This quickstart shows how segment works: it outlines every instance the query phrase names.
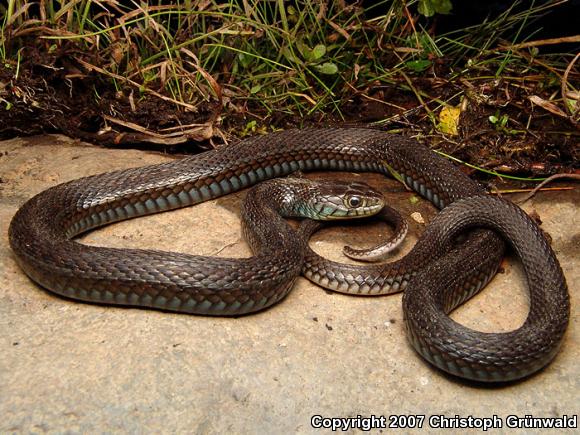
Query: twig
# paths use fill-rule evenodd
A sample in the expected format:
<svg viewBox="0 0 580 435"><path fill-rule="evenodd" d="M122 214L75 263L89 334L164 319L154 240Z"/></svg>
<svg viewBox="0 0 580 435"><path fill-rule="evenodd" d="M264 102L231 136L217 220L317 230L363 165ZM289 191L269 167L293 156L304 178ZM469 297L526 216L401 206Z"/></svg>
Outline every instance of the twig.
<svg viewBox="0 0 580 435"><path fill-rule="evenodd" d="M555 174L549 177L536 186L531 192L523 197L516 201L518 204L522 204L534 196L543 186L552 181L558 179L564 178L569 179L580 180L580 174L574 174L571 173L567 174Z"/></svg>
<svg viewBox="0 0 580 435"><path fill-rule="evenodd" d="M157 92L147 88L136 82L120 75L111 72L91 64L79 58L75 57L75 60L89 70L94 70L100 73L114 78L129 84L161 99L175 104L181 106L194 112L197 112L197 108L193 105L170 98L163 95Z"/></svg>
<svg viewBox="0 0 580 435"><path fill-rule="evenodd" d="M189 140L200 141L210 139L214 132L211 121L205 124L194 125L195 127L186 130L182 128L181 131L174 132L163 134L158 133L131 122L121 120L107 115L103 115L104 119L112 123L120 125L138 132L139 134L132 136L138 138L143 141L148 142L166 145L173 145L183 143Z"/></svg>
<svg viewBox="0 0 580 435"><path fill-rule="evenodd" d="M415 87L413 83L409 77L402 71L399 71L399 72L405 80L419 102L424 109L434 125L436 124L436 118L435 116L423 99L420 93Z"/></svg>
<svg viewBox="0 0 580 435"><path fill-rule="evenodd" d="M507 194L526 193L530 192L535 189L493 189L490 194L500 195ZM542 192L549 191L561 191L574 190L574 187L547 187L537 190Z"/></svg>
<svg viewBox="0 0 580 435"><path fill-rule="evenodd" d="M220 248L216 251L211 254L211 256L215 256L219 254L226 249L231 247L234 246L239 243L241 239L238 239L237 241L227 244Z"/></svg>
<svg viewBox="0 0 580 435"><path fill-rule="evenodd" d="M547 45L551 45L563 43L573 43L580 42L580 35L576 35L572 36L562 37L556 38L552 38L540 40L526 42L508 46L503 47L509 49L516 49L534 47Z"/></svg>
<svg viewBox="0 0 580 435"><path fill-rule="evenodd" d="M575 115L574 111L570 107L567 100L568 76L573 66L580 57L580 51L570 63L565 70L561 84L561 88L562 98L566 111L571 115L572 121L575 121ZM575 106L578 107L578 105Z"/></svg>

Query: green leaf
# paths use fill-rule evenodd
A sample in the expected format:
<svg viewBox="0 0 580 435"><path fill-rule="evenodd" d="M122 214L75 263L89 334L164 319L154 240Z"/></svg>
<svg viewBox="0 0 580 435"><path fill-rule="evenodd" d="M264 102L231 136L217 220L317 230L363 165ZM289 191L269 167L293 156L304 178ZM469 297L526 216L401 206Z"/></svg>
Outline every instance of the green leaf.
<svg viewBox="0 0 580 435"><path fill-rule="evenodd" d="M382 161L383 166L387 169L393 178L394 178L401 183L406 186L406 184L402 175L395 170L391 165L386 162L388 161Z"/></svg>
<svg viewBox="0 0 580 435"><path fill-rule="evenodd" d="M415 72L421 72L425 70L431 66L431 61L424 59L422 60L416 60L408 61L405 63L406 67Z"/></svg>
<svg viewBox="0 0 580 435"><path fill-rule="evenodd" d="M452 10L453 9L452 5L451 0L434 0L434 4L435 2L437 4L436 8L436 12L442 14L449 14Z"/></svg>
<svg viewBox="0 0 580 435"><path fill-rule="evenodd" d="M250 121L249 121L243 129L241 133L242 138L243 137L248 135L256 130L257 122L254 120Z"/></svg>
<svg viewBox="0 0 580 435"><path fill-rule="evenodd" d="M318 44L312 49L311 53L314 60L318 60L322 58L326 53L326 46L322 44Z"/></svg>
<svg viewBox="0 0 580 435"><path fill-rule="evenodd" d="M503 114L500 119L500 125L501 127L505 127L507 124L509 119L508 115L504 114Z"/></svg>
<svg viewBox="0 0 580 435"><path fill-rule="evenodd" d="M288 47L283 47L281 51L284 57L293 65L298 65L302 63L293 53Z"/></svg>
<svg viewBox="0 0 580 435"><path fill-rule="evenodd" d="M435 14L435 10L430 0L421 0L419 3L418 8L418 12L426 17L430 17L434 15Z"/></svg>
<svg viewBox="0 0 580 435"><path fill-rule="evenodd" d="M239 62L242 67L247 68L251 63L253 59L253 57L245 53L238 53L237 57Z"/></svg>
<svg viewBox="0 0 580 435"><path fill-rule="evenodd" d="M451 0L420 0L419 2L418 9L419 13L427 17L432 17L435 13L444 14L449 14L452 9L452 5Z"/></svg>
<svg viewBox="0 0 580 435"><path fill-rule="evenodd" d="M310 48L301 40L297 40L295 44L294 45L298 51L302 56L305 60L309 61L310 52L311 52Z"/></svg>
<svg viewBox="0 0 580 435"><path fill-rule="evenodd" d="M308 62L317 62L325 55L327 50L325 45L321 44L317 44L312 50L308 45L300 41L295 44L303 58Z"/></svg>
<svg viewBox="0 0 580 435"><path fill-rule="evenodd" d="M255 94L261 90L262 86L258 84L259 85L254 85L250 90L250 94Z"/></svg>
<svg viewBox="0 0 580 435"><path fill-rule="evenodd" d="M338 68L335 63L329 62L325 62L323 63L314 67L321 73L327 75L333 75L338 73Z"/></svg>

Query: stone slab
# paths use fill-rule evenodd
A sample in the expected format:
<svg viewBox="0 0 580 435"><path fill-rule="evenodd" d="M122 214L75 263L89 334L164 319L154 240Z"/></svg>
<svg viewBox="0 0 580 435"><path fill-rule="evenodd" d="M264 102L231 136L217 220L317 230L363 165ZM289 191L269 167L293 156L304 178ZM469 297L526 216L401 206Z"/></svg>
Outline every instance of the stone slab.
<svg viewBox="0 0 580 435"><path fill-rule="evenodd" d="M482 417L517 415L557 416L578 414L580 409L579 320L580 191L540 193L523 208L539 213L568 280L572 301L572 318L562 351L548 368L523 382L492 388L456 380L433 368L416 355L405 339L400 294L386 297L351 297L324 291L302 278L284 301L261 313L237 318L217 318L183 315L149 310L100 306L75 302L55 296L32 283L17 266L8 245L7 232L10 219L22 203L36 193L58 183L100 172L167 161L175 157L143 151L99 149L58 135L0 141L0 433L83 432L278 433L317 433L311 425L311 416L342 417L408 415ZM84 243L120 247L152 248L240 258L251 254L240 234L239 209L244 191L194 207L119 223L90 233L80 240ZM521 325L527 312L526 288L518 262L510 257L504 263L505 272L497 276L486 290L452 314L457 321L483 331L505 331ZM383 224L330 227L318 233L310 244L320 253L345 262L339 251L344 244L370 245L391 230ZM427 222L436 212L425 200L414 202L401 185L376 174L314 174L314 176L364 180L387 192L388 199L407 217L418 211ZM408 251L425 226L411 220L411 235L398 255ZM424 430L434 431L425 420Z"/></svg>

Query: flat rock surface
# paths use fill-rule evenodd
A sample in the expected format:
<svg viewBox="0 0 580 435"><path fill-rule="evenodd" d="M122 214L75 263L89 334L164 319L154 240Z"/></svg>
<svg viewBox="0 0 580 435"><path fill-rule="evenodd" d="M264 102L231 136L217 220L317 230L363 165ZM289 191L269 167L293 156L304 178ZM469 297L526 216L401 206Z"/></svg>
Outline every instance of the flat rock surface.
<svg viewBox="0 0 580 435"><path fill-rule="evenodd" d="M528 380L499 387L484 386L457 380L438 371L417 356L406 340L400 294L383 297L355 297L327 292L300 277L293 291L280 303L258 314L236 318L216 318L80 303L58 297L32 283L17 266L7 240L8 224L19 206L36 193L61 182L101 172L168 161L174 157L138 151L100 149L60 136L46 136L0 142L0 432L85 432L312 433L311 417L318 414L326 417L387 416L402 415L427 415L423 427L431 431L428 419L432 415L490 417L495 414L505 420L508 415L544 417L574 416L580 412L579 317L580 249L579 190L540 193L523 208L539 215L568 280L572 301L572 319L561 352L547 368ZM82 236L81 243L119 247L151 248L225 257L245 257L251 254L240 233L239 208L245 191L197 206L111 225ZM453 313L454 320L483 331L506 331L520 326L527 313L526 286L517 260L511 256L503 263L503 270L482 293ZM327 173L313 176L363 180L385 192L389 200L411 223L411 234L398 255L408 251L425 226L409 217L418 212L427 223L436 210L394 181L375 174ZM317 251L331 258L346 261L340 254L343 245L368 246L391 233L388 225L378 224L342 226L321 230L310 243Z"/></svg>

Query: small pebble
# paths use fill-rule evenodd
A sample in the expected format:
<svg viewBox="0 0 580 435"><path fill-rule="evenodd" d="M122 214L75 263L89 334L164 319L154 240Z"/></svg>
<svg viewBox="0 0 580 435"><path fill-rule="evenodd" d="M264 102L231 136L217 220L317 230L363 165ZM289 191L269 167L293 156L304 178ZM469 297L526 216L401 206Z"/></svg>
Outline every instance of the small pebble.
<svg viewBox="0 0 580 435"><path fill-rule="evenodd" d="M412 214L411 212L411 218L417 222L421 224L424 224L425 222L424 218L422 217L421 213L417 212L413 212Z"/></svg>

